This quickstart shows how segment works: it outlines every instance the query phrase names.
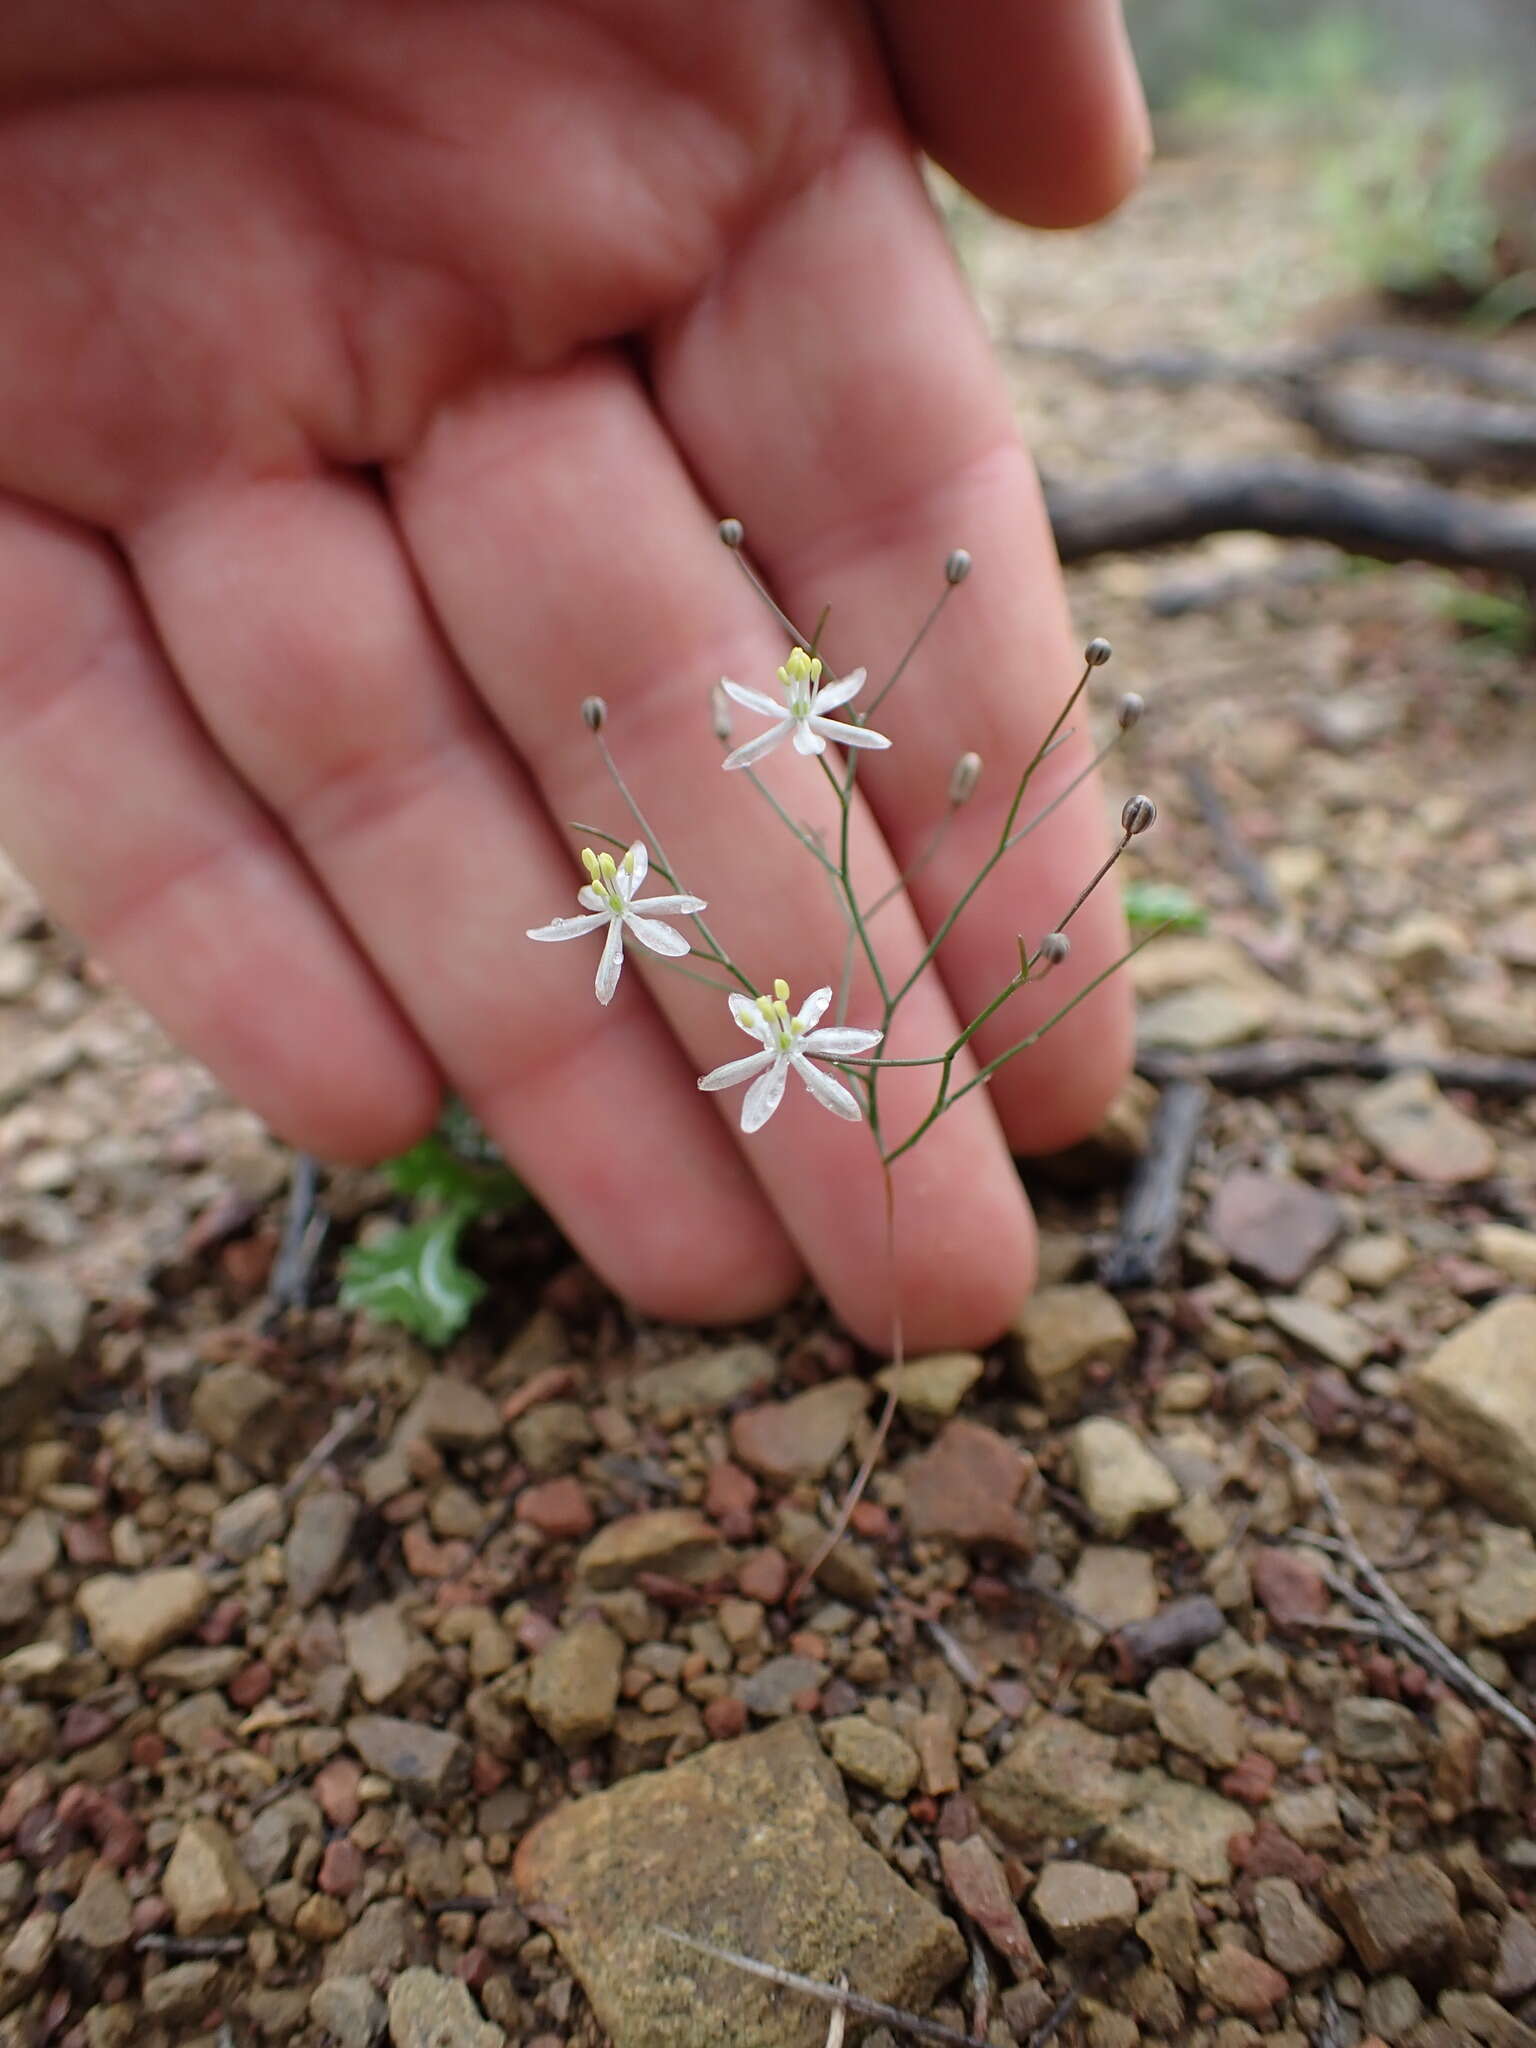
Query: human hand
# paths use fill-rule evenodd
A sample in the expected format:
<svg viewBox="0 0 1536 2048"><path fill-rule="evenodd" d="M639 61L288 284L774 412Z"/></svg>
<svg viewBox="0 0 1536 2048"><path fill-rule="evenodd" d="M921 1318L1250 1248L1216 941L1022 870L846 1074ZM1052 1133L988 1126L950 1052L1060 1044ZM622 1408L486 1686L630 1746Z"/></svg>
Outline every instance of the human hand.
<svg viewBox="0 0 1536 2048"><path fill-rule="evenodd" d="M528 946L523 929L569 905L580 875L566 821L590 818L628 837L576 709L595 690L610 704L608 734L680 870L762 983L836 980L843 926L823 880L721 764L705 706L718 675L768 682L785 646L713 537L716 515L734 513L784 609L811 622L830 599L829 655L885 674L957 544L977 570L879 722L897 743L862 780L854 859L871 892L911 861L933 825L956 755L973 747L993 769L931 865L883 917L882 946L910 959L975 869L1009 789L1078 667L1044 516L998 375L918 180L912 136L1004 211L1050 226L1091 219L1122 197L1145 154L1140 102L1112 0L982 0L956 17L921 0L735 0L723 10L676 0L276 0L256 10L160 0L13 0L0 28L0 834L57 914L231 1088L292 1142L332 1157L387 1155L428 1127L445 1082L466 1098L585 1257L637 1307L674 1318L741 1319L781 1301L807 1265L854 1332L882 1343L892 1308L879 1173L866 1136L797 1101L746 1142L694 1078L736 1050L721 999L637 962L607 1010L562 947ZM1129 999L1112 981L1037 1050L946 1118L898 1168L898 1297L911 1348L991 1337L1027 1291L1033 1234L1008 1150L1048 1150L1089 1126L1125 1071ZM909 1008L901 1054L946 1044L1071 898L1105 843L1097 793L1087 785L986 886ZM1118 914L1096 897L1074 927L1073 959L978 1043L985 1058L1114 957ZM1050 759L1035 793L1052 794L1083 761L1080 741Z"/></svg>

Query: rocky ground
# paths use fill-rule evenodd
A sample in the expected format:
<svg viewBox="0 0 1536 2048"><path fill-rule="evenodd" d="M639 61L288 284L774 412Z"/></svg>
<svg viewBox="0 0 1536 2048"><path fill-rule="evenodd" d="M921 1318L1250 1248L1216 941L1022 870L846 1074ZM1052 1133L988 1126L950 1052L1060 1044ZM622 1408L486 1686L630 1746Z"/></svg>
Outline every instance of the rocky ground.
<svg viewBox="0 0 1536 2048"><path fill-rule="evenodd" d="M996 1352L913 1361L870 1493L806 1599L788 1600L868 1442L884 1385L814 1305L728 1339L636 1324L530 1214L478 1245L496 1290L470 1335L441 1357L326 1305L336 1249L386 1197L367 1174L328 1183L318 1306L273 1316L268 1302L288 1161L49 927L14 876L0 891L0 1442L0 1651L0 2043L453 2047L822 2043L829 2006L721 1961L710 1944L996 2042L1217 2048L1536 2042L1536 1137L1531 1093L1456 1085L1455 1055L1536 1056L1536 697L1528 664L1459 639L1428 572L1294 574L1295 553L1248 539L1079 573L1077 610L1155 707L1123 772L1164 808L1147 866L1211 906L1207 933L1161 939L1136 962L1147 1048L1191 1054L1299 1039L1383 1046L1433 1068L1232 1084L1211 1096L1165 1284L1115 1298L1096 1279L1156 1097L1139 1081L1099 1141L1039 1179L1047 1284ZM998 335L1248 348L1325 325L1333 281L1304 217L1296 153L1226 148L1168 160L1121 222L1071 243L961 223ZM1296 446L1296 431L1233 390L1106 389L1058 363L1017 355L1020 402L1054 471L1098 475L1160 456ZM1168 586L1196 575L1228 594L1166 617Z"/></svg>

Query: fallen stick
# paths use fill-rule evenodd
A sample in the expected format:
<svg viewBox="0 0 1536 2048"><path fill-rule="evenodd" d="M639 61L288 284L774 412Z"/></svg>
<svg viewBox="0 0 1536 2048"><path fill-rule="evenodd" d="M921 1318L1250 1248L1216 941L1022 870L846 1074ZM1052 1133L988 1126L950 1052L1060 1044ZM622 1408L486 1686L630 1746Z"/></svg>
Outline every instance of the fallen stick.
<svg viewBox="0 0 1536 2048"><path fill-rule="evenodd" d="M1363 475L1346 466L1291 458L1271 458L1225 465L1164 465L1093 486L1046 481L1046 500L1060 558L1067 565L1109 553L1181 546L1221 531L1241 530L1326 541L1349 553L1390 561L1423 561L1457 569L1504 573L1536 588L1536 519L1516 506L1426 484Z"/></svg>
<svg viewBox="0 0 1536 2048"><path fill-rule="evenodd" d="M1371 1043L1300 1040L1270 1040L1192 1056L1147 1048L1137 1053L1136 1070L1150 1081L1204 1080L1227 1089L1260 1091L1322 1076L1348 1074L1376 1080L1410 1070L1424 1070L1443 1085L1479 1093L1520 1095L1536 1093L1536 1060L1475 1054L1399 1053Z"/></svg>
<svg viewBox="0 0 1536 2048"><path fill-rule="evenodd" d="M1210 1088L1203 1079L1178 1078L1165 1087L1149 1131L1146 1150L1136 1167L1126 1193L1116 1239L1098 1263L1101 1284L1114 1291L1154 1286L1160 1278L1179 1232L1182 1196L1210 1098Z"/></svg>
<svg viewBox="0 0 1536 2048"><path fill-rule="evenodd" d="M1414 460L1438 475L1456 476L1480 473L1520 480L1536 476L1536 407L1484 400L1433 398L1403 401L1356 393L1330 391L1305 381L1296 386L1286 409L1330 446L1352 452Z"/></svg>

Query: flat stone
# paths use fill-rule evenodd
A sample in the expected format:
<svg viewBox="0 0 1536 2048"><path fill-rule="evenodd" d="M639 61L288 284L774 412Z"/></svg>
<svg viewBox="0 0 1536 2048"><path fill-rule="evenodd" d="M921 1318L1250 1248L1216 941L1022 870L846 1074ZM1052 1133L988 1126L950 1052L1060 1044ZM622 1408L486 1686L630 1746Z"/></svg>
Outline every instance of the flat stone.
<svg viewBox="0 0 1536 2048"><path fill-rule="evenodd" d="M1185 1879L1175 1879L1136 1920L1136 1932L1155 1961L1181 1990L1194 1991L1201 1930L1191 1887Z"/></svg>
<svg viewBox="0 0 1536 2048"><path fill-rule="evenodd" d="M1333 1262L1352 1285L1374 1292L1380 1292L1410 1269L1415 1259L1414 1247L1406 1237L1396 1232L1370 1232L1351 1239L1334 1254Z"/></svg>
<svg viewBox="0 0 1536 2048"><path fill-rule="evenodd" d="M1454 1184L1484 1179L1496 1171L1497 1149L1490 1133L1448 1101L1429 1072L1417 1068L1392 1077L1361 1093L1351 1112L1357 1128L1395 1170L1409 1178L1429 1183Z"/></svg>
<svg viewBox="0 0 1536 2048"><path fill-rule="evenodd" d="M955 1351L935 1354L885 1367L876 1376L876 1385L887 1394L894 1388L899 1408L909 1419L921 1423L943 1422L955 1414L967 1394L984 1373L983 1360L973 1352Z"/></svg>
<svg viewBox="0 0 1536 2048"><path fill-rule="evenodd" d="M142 1996L145 2018L166 2025L203 2019L214 2002L221 1967L215 1960L194 1960L174 1965L157 1976L144 1978Z"/></svg>
<svg viewBox="0 0 1536 2048"><path fill-rule="evenodd" d="M405 1971L389 1986L387 2011L391 2048L506 2048L505 2030L485 2019L465 1982L430 1969L414 1968Z"/></svg>
<svg viewBox="0 0 1536 2048"><path fill-rule="evenodd" d="M1426 1458L1497 1515L1536 1529L1536 1299L1514 1295L1492 1305L1441 1342L1431 1356L1404 1375L1403 1390L1422 1420L1421 1448Z"/></svg>
<svg viewBox="0 0 1536 2048"><path fill-rule="evenodd" d="M1289 1982L1272 1964L1240 1947L1223 1945L1200 1956L1195 1970L1201 1991L1218 2009L1247 2018L1260 2018L1289 1993Z"/></svg>
<svg viewBox="0 0 1536 2048"><path fill-rule="evenodd" d="M124 1884L115 1872L98 1865L90 1872L75 1899L64 1910L57 1927L58 1944L66 1958L93 1983L126 1948L133 1934L133 1903Z"/></svg>
<svg viewBox="0 0 1536 2048"><path fill-rule="evenodd" d="M904 1800L917 1780L919 1763L916 1752L897 1732L859 1713L832 1719L822 1724L821 1736L831 1756L844 1775L892 1800Z"/></svg>
<svg viewBox="0 0 1536 2048"><path fill-rule="evenodd" d="M343 1650L364 1701L371 1706L385 1706L409 1697L436 1666L436 1653L423 1636L407 1624L395 1603L381 1603L358 1613L346 1615L341 1622Z"/></svg>
<svg viewBox="0 0 1536 2048"><path fill-rule="evenodd" d="M422 1441L449 1450L470 1449L499 1438L503 1427L497 1405L477 1387L464 1380L440 1373L429 1376L398 1422L387 1451L363 1467L361 1482L365 1498L375 1506L406 1490L412 1484L410 1446Z"/></svg>
<svg viewBox="0 0 1536 2048"><path fill-rule="evenodd" d="M1510 1912L1500 1927L1498 1954L1494 1965L1491 1987L1496 1997L1508 2001L1519 1999L1536 1987L1536 1926L1525 1914Z"/></svg>
<svg viewBox="0 0 1536 2048"><path fill-rule="evenodd" d="M1476 1256L1522 1286L1536 1289L1536 1232L1497 1222L1488 1222L1479 1226L1473 1236L1473 1248Z"/></svg>
<svg viewBox="0 0 1536 2048"><path fill-rule="evenodd" d="M283 1550L283 1569L290 1597L299 1609L306 1609L331 1589L349 1555L361 1504L356 1496L334 1488L308 1494L298 1504Z"/></svg>
<svg viewBox="0 0 1536 2048"><path fill-rule="evenodd" d="M8 1541L0 1552L0 1580L33 1581L53 1570L59 1560L60 1552L57 1516L47 1508L37 1507L23 1514L17 1522Z"/></svg>
<svg viewBox="0 0 1536 2048"><path fill-rule="evenodd" d="M1272 1964L1289 1975L1302 1975L1336 1966L1343 1955L1344 1941L1308 1904L1295 1880L1279 1876L1258 1879L1253 1892L1254 1908L1264 1952Z"/></svg>
<svg viewBox="0 0 1536 2048"><path fill-rule="evenodd" d="M1424 1760L1425 1735L1411 1709L1388 1699L1357 1695L1336 1701L1333 1714L1334 1738L1340 1754L1353 1761L1369 1763L1388 1768L1414 1765Z"/></svg>
<svg viewBox="0 0 1536 2048"><path fill-rule="evenodd" d="M1148 1681L1145 1689L1159 1733L1168 1742L1214 1768L1226 1770L1236 1765L1245 1747L1244 1718L1192 1672L1175 1666L1157 1672Z"/></svg>
<svg viewBox="0 0 1536 2048"><path fill-rule="evenodd" d="M235 1360L203 1371L193 1390L189 1405L192 1423L210 1442L237 1455L243 1463L256 1469L265 1469L289 1427L288 1401L283 1385L259 1368Z"/></svg>
<svg viewBox="0 0 1536 2048"><path fill-rule="evenodd" d="M762 1345L747 1343L697 1351L684 1358L645 1370L628 1382L628 1393L636 1407L665 1421L684 1420L697 1415L720 1413L748 1395L772 1385L779 1369L774 1354Z"/></svg>
<svg viewBox="0 0 1536 2048"><path fill-rule="evenodd" d="M1181 1499L1179 1484L1128 1425L1107 1417L1093 1417L1077 1425L1072 1440L1079 1492L1098 1525L1111 1537L1122 1537L1142 1518L1176 1509Z"/></svg>
<svg viewBox="0 0 1536 2048"><path fill-rule="evenodd" d="M190 1938L230 1932L258 1909L261 1899L229 1833L218 1822L200 1817L183 1824L161 1881L161 1890L173 1910L177 1935Z"/></svg>
<svg viewBox="0 0 1536 2048"><path fill-rule="evenodd" d="M535 1479L545 1479L571 1472L599 1440L584 1404L576 1401L545 1400L517 1416L510 1428L519 1459Z"/></svg>
<svg viewBox="0 0 1536 2048"><path fill-rule="evenodd" d="M201 1571L180 1565L135 1575L105 1574L84 1581L76 1595L76 1605L85 1620L96 1648L120 1669L133 1669L196 1626L208 1603L211 1591Z"/></svg>
<svg viewBox="0 0 1536 2048"><path fill-rule="evenodd" d="M757 1567L765 1581L773 1572L772 1560L782 1554L805 1573L815 1562L814 1579L819 1588L837 1598L868 1606L881 1594L881 1572L866 1546L843 1536L828 1553L825 1544L830 1531L818 1517L784 1505L775 1516L774 1535L777 1549L759 1553L759 1559L771 1561ZM756 1591L757 1578L749 1565L739 1580L742 1591L775 1606L783 1595L783 1587L775 1593L765 1585Z"/></svg>
<svg viewBox="0 0 1536 2048"><path fill-rule="evenodd" d="M1330 1785L1323 1785L1278 1793L1270 1803L1268 1811L1276 1826L1305 1849L1330 1854L1340 1849L1346 1839L1336 1790Z"/></svg>
<svg viewBox="0 0 1536 2048"><path fill-rule="evenodd" d="M859 1377L847 1376L822 1383L784 1401L758 1405L732 1418L729 1435L734 1456L744 1467L780 1484L822 1477L847 1445L870 1400L870 1385Z"/></svg>
<svg viewBox="0 0 1536 2048"><path fill-rule="evenodd" d="M1536 1638L1536 1545L1529 1530L1493 1523L1480 1530L1481 1556L1477 1575L1459 1592L1459 1607L1470 1628L1480 1639L1497 1645L1522 1646Z"/></svg>
<svg viewBox="0 0 1536 2048"><path fill-rule="evenodd" d="M797 1654L786 1654L768 1660L756 1671L735 1681L735 1694L753 1713L763 1718L783 1718L798 1711L798 1704L804 1697L817 1691L826 1682L828 1667L817 1659Z"/></svg>
<svg viewBox="0 0 1536 2048"><path fill-rule="evenodd" d="M1356 1861L1334 1871L1323 1883L1326 1902L1369 1972L1377 1973L1399 1970L1411 1978L1437 1974L1460 1949L1465 1938L1453 1882L1427 1855L1388 1855Z"/></svg>
<svg viewBox="0 0 1536 2048"><path fill-rule="evenodd" d="M1031 1898L1031 1908L1063 1952L1072 1957L1088 1957L1113 1949L1131 1931L1140 1910L1139 1896L1129 1876L1078 1861L1051 1861L1043 1867Z"/></svg>
<svg viewBox="0 0 1536 2048"><path fill-rule="evenodd" d="M1033 1548L1034 1524L1029 1512L1038 1489L1038 1475L1032 1460L1019 1447L983 1425L958 1418L947 1423L931 1446L903 1466L904 1495L902 1517L910 1536L919 1539L937 1538L963 1544L986 1543L1017 1550Z"/></svg>
<svg viewBox="0 0 1536 2048"><path fill-rule="evenodd" d="M827 2012L664 1937L660 1928L699 1929L711 1942L828 1983L841 1971L866 1996L921 2012L966 1962L965 1946L953 1924L913 1890L849 1822L840 1776L805 1723L797 1720L705 1750L666 1770L638 1775L558 1809L523 1838L513 1874L520 1899L547 1926L616 2048L823 2048Z"/></svg>
<svg viewBox="0 0 1536 2048"><path fill-rule="evenodd" d="M624 1639L597 1614L585 1614L536 1654L528 1677L527 1706L534 1719L563 1750L586 1748L609 1732L614 1722L625 1655Z"/></svg>
<svg viewBox="0 0 1536 2048"><path fill-rule="evenodd" d="M1135 1779L1115 1767L1115 1739L1066 1717L1048 1713L1025 1728L1002 1758L976 1782L971 1791L979 1812L1011 1846L1025 1847L1075 1836L1103 1825L1118 1815L1134 1796Z"/></svg>
<svg viewBox="0 0 1536 2048"><path fill-rule="evenodd" d="M984 1933L991 1946L1011 1963L1017 1975L1044 1977L1044 1966L1013 1896L1005 1869L999 1857L979 1834L955 1840L940 1837L938 1851L946 1888L970 1920Z"/></svg>
<svg viewBox="0 0 1536 2048"><path fill-rule="evenodd" d="M1486 1055L1528 1058L1536 1053L1536 1007L1531 1002L1475 987L1449 989L1441 1003L1441 1012L1449 1024L1457 1044Z"/></svg>
<svg viewBox="0 0 1536 2048"><path fill-rule="evenodd" d="M323 1952L322 1977L332 1979L353 1976L382 1980L430 1959L433 1945L424 1915L402 1898L383 1898L364 1908L355 1923Z"/></svg>
<svg viewBox="0 0 1536 2048"><path fill-rule="evenodd" d="M1053 1421L1071 1420L1080 1413L1091 1367L1116 1372L1126 1364L1135 1346L1135 1330L1117 1298L1093 1283L1041 1287L1020 1311L1014 1326L1020 1370L1025 1381Z"/></svg>
<svg viewBox="0 0 1536 2048"><path fill-rule="evenodd" d="M1282 1628L1296 1628L1327 1614L1333 1597L1313 1552L1274 1545L1263 1548L1256 1552L1250 1568L1254 1593L1274 1622Z"/></svg>
<svg viewBox="0 0 1536 2048"><path fill-rule="evenodd" d="M84 1293L60 1275L25 1272L12 1268L0 1274L0 1443L11 1445L20 1442L33 1422L53 1408L64 1394L68 1365L83 1336L89 1306Z"/></svg>
<svg viewBox="0 0 1536 2048"><path fill-rule="evenodd" d="M395 1784L405 1796L420 1805L434 1807L449 1804L467 1788L471 1758L467 1743L449 1731L377 1713L352 1718L346 1725L346 1738L367 1767Z"/></svg>
<svg viewBox="0 0 1536 2048"><path fill-rule="evenodd" d="M333 2038L338 2048L373 2048L384 2032L387 2014L385 2000L367 1977L355 1975L324 1980L310 1993L309 2016L314 2025Z"/></svg>
<svg viewBox="0 0 1536 2048"><path fill-rule="evenodd" d="M1099 1627L1091 1631L1078 1623L1079 1634L1086 1646L1096 1649L1104 1633L1111 1633L1129 1623L1151 1619L1160 1604L1154 1559L1148 1550L1087 1543L1080 1552L1064 1593L1074 1606L1093 1618Z"/></svg>
<svg viewBox="0 0 1536 2048"><path fill-rule="evenodd" d="M1127 1807L1111 1820L1096 1850L1104 1862L1131 1871L1147 1869L1175 1871L1204 1886L1228 1882L1231 1874L1229 1844L1234 1836L1251 1832L1253 1820L1243 1807L1207 1790L1153 1769L1137 1775Z"/></svg>
<svg viewBox="0 0 1536 2048"><path fill-rule="evenodd" d="M1212 985L1182 990L1142 1006L1138 1019L1137 1041L1142 1048L1198 1053L1238 1044L1263 1036L1276 1015L1277 999L1269 990L1258 986L1235 988Z"/></svg>
<svg viewBox="0 0 1536 2048"><path fill-rule="evenodd" d="M631 1584L639 1573L649 1572L694 1583L714 1577L723 1567L724 1557L718 1531L700 1512L691 1508L663 1508L622 1517L602 1527L580 1553L576 1562L576 1574L597 1590L612 1590Z"/></svg>
<svg viewBox="0 0 1536 2048"><path fill-rule="evenodd" d="M210 1524L210 1540L214 1549L229 1562L244 1562L255 1556L269 1544L280 1540L288 1526L288 1506L280 1489L276 1485L264 1484L234 1497L215 1513Z"/></svg>
<svg viewBox="0 0 1536 2048"><path fill-rule="evenodd" d="M1441 1992L1437 2008L1441 2019L1451 2029L1456 2041L1475 2041L1485 2048L1536 2048L1536 2029L1515 2017L1487 1993L1448 1989Z"/></svg>
<svg viewBox="0 0 1536 2048"><path fill-rule="evenodd" d="M1239 1168L1227 1174L1218 1185L1207 1216L1206 1227L1240 1271L1273 1287L1294 1288L1339 1234L1343 1214L1334 1196L1290 1175Z"/></svg>
<svg viewBox="0 0 1536 2048"><path fill-rule="evenodd" d="M1267 1298L1264 1311L1272 1323L1299 1344L1345 1371L1357 1371L1376 1347L1377 1339L1356 1318L1300 1296Z"/></svg>
<svg viewBox="0 0 1536 2048"><path fill-rule="evenodd" d="M1408 1979L1399 1973L1373 1979L1365 1986L1361 2009L1362 2020L1375 2036L1394 2045L1407 2040L1424 2016L1424 2003Z"/></svg>

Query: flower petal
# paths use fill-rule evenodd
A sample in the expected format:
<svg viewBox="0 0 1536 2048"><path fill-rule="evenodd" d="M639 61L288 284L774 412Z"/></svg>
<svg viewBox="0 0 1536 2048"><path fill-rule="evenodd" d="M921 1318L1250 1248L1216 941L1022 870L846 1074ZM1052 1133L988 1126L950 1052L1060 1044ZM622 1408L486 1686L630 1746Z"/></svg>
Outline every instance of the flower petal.
<svg viewBox="0 0 1536 2048"><path fill-rule="evenodd" d="M788 1059L782 1055L775 1055L770 1066L753 1082L744 1101L741 1118L741 1130L749 1135L761 1128L777 1109L783 1097L788 1071Z"/></svg>
<svg viewBox="0 0 1536 2048"><path fill-rule="evenodd" d="M726 678L722 678L720 686L726 695L736 703L761 715L776 719L783 718L785 706L782 698L776 700L762 691L737 684Z"/></svg>
<svg viewBox="0 0 1536 2048"><path fill-rule="evenodd" d="M840 745L863 749L883 749L893 744L888 737L872 730L842 721L826 719L814 715L807 721L811 730Z"/></svg>
<svg viewBox="0 0 1536 2048"><path fill-rule="evenodd" d="M695 914L707 908L706 900L684 895L671 895L643 899L634 905L635 910L654 916L674 916Z"/></svg>
<svg viewBox="0 0 1536 2048"><path fill-rule="evenodd" d="M597 972L595 987L598 1001L605 1006L610 1003L617 987L623 963L623 939L624 921L616 916L611 923Z"/></svg>
<svg viewBox="0 0 1536 2048"><path fill-rule="evenodd" d="M882 1041L882 1032L860 1028L833 1026L809 1033L799 1041L797 1050L817 1058L840 1058L860 1056L870 1051Z"/></svg>
<svg viewBox="0 0 1536 2048"><path fill-rule="evenodd" d="M775 725L754 739L737 748L725 757L722 765L725 770L740 769L753 765L780 744L795 728L795 720L782 716Z"/></svg>
<svg viewBox="0 0 1536 2048"><path fill-rule="evenodd" d="M711 1092L735 1086L760 1072L778 1056L774 1052L765 1049L757 1053L725 1064L698 1079L698 1088Z"/></svg>
<svg viewBox="0 0 1536 2048"><path fill-rule="evenodd" d="M588 912L596 912L606 916L611 914L604 898L599 895L595 888L589 884L582 887L578 892L578 901Z"/></svg>
<svg viewBox="0 0 1536 2048"><path fill-rule="evenodd" d="M609 913L605 911L596 914L579 917L558 918L546 926L530 929L525 933L528 938L541 941L561 941L584 935L609 922Z"/></svg>
<svg viewBox="0 0 1536 2048"><path fill-rule="evenodd" d="M798 1011L796 1020L808 1032L817 1024L832 1000L832 990L830 986L824 986L813 991L805 1000Z"/></svg>
<svg viewBox="0 0 1536 2048"><path fill-rule="evenodd" d="M863 1113L858 1101L850 1091L829 1074L815 1067L798 1048L788 1058L816 1101L833 1113L848 1121L861 1121Z"/></svg>
<svg viewBox="0 0 1536 2048"><path fill-rule="evenodd" d="M727 998L733 1019L739 1028L766 1044L766 1023L755 999L734 991Z"/></svg>
<svg viewBox="0 0 1536 2048"><path fill-rule="evenodd" d="M796 751L804 756L822 755L825 751L826 739L814 729L817 722L813 719L793 720L794 730L793 743ZM837 728L830 728L834 736Z"/></svg>
<svg viewBox="0 0 1536 2048"><path fill-rule="evenodd" d="M814 713L823 714L848 703L862 688L866 679L866 671L862 666L850 672L837 682L824 684L816 691L813 702Z"/></svg>
<svg viewBox="0 0 1536 2048"><path fill-rule="evenodd" d="M630 934L654 953L673 958L681 957L691 951L688 940L668 925L656 919L639 915L631 911L625 919Z"/></svg>
<svg viewBox="0 0 1536 2048"><path fill-rule="evenodd" d="M620 874L625 884L623 892L627 900L631 899L644 883L650 865L648 849L643 840L637 840L627 848L625 859L633 859L633 875L626 875L621 862Z"/></svg>

